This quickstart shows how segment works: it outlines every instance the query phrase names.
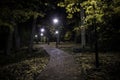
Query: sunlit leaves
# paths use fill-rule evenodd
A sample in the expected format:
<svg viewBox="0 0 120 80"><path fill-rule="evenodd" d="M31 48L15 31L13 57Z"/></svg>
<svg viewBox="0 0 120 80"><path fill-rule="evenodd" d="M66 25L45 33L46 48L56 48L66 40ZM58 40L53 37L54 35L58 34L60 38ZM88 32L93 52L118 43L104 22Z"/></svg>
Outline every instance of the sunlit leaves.
<svg viewBox="0 0 120 80"><path fill-rule="evenodd" d="M103 11L106 5L100 0L86 0L88 1L83 1L85 2L81 3L82 6L85 10L86 16L85 21L86 23L84 24L92 25L92 23L91 23L93 20L94 18L96 21L96 23L102 23L103 21L102 17L104 16L104 12Z"/></svg>
<svg viewBox="0 0 120 80"><path fill-rule="evenodd" d="M74 4L76 3L72 3L66 6L66 12L68 13L72 13L79 12L81 10Z"/></svg>
<svg viewBox="0 0 120 80"><path fill-rule="evenodd" d="M57 4L58 5L56 6L65 7L65 4L62 2L61 2Z"/></svg>
<svg viewBox="0 0 120 80"><path fill-rule="evenodd" d="M73 18L73 15L72 14L68 14L67 18L70 18L68 19Z"/></svg>
<svg viewBox="0 0 120 80"><path fill-rule="evenodd" d="M70 40L72 36L72 32L71 31L67 31L64 37L65 40Z"/></svg>
<svg viewBox="0 0 120 80"><path fill-rule="evenodd" d="M81 26L77 27L76 27L72 30L74 31L78 31L78 33L81 29Z"/></svg>
<svg viewBox="0 0 120 80"><path fill-rule="evenodd" d="M64 0L64 2L61 2L57 4L58 6L63 7L66 9L66 13L68 13L67 19L68 18L73 18L73 14L79 12L80 12L80 6L78 2L78 0Z"/></svg>

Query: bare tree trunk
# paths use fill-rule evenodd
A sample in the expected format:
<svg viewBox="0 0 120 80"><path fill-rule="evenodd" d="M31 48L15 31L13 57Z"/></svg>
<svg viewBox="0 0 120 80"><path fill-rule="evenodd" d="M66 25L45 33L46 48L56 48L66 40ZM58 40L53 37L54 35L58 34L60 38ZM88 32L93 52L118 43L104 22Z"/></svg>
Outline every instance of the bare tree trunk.
<svg viewBox="0 0 120 80"><path fill-rule="evenodd" d="M20 47L20 37L18 33L18 26L15 26L14 31L15 43L15 48L17 51Z"/></svg>
<svg viewBox="0 0 120 80"><path fill-rule="evenodd" d="M96 68L99 68L99 59L98 46L98 38L97 25L95 15L94 15L93 23L94 29L95 41L95 45L94 43L95 49L95 64ZM95 6L93 4L94 14L95 14Z"/></svg>
<svg viewBox="0 0 120 80"><path fill-rule="evenodd" d="M10 55L12 46L13 36L13 31L10 30L8 37L7 43L6 54L9 55Z"/></svg>
<svg viewBox="0 0 120 80"><path fill-rule="evenodd" d="M74 38L74 42L77 44L78 43L80 39L79 40L80 35L81 35L79 31L76 31L75 34Z"/></svg>
<svg viewBox="0 0 120 80"><path fill-rule="evenodd" d="M85 29L84 25L83 27L84 23L84 11L82 7L81 8L81 13L80 11L81 21L81 44L82 48L84 48L86 44Z"/></svg>
<svg viewBox="0 0 120 80"><path fill-rule="evenodd" d="M31 54L33 47L33 40L35 31L36 23L36 18L33 18L33 22L31 34L30 38L30 42L28 48L28 50Z"/></svg>

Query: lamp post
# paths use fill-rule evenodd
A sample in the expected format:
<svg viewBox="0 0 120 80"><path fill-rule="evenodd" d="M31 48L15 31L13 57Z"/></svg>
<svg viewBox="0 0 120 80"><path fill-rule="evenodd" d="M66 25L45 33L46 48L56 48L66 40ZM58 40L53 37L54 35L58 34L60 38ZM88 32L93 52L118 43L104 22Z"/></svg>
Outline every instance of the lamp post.
<svg viewBox="0 0 120 80"><path fill-rule="evenodd" d="M34 39L36 44L37 42L38 44L38 35L36 34Z"/></svg>
<svg viewBox="0 0 120 80"><path fill-rule="evenodd" d="M41 28L41 29L42 34L45 30L44 28Z"/></svg>
<svg viewBox="0 0 120 80"><path fill-rule="evenodd" d="M59 39L59 31L57 29L55 32L57 38L56 41L56 47L58 47Z"/></svg>
<svg viewBox="0 0 120 80"><path fill-rule="evenodd" d="M39 37L37 36L39 35L35 35L35 38Z"/></svg>
<svg viewBox="0 0 120 80"><path fill-rule="evenodd" d="M42 36L43 36L43 33L39 34Z"/></svg>
<svg viewBox="0 0 120 80"><path fill-rule="evenodd" d="M59 30L57 26L57 30L55 32L57 38L56 41L56 47L58 47L59 39ZM53 21L54 24L58 24L59 20L56 18L54 18Z"/></svg>
<svg viewBox="0 0 120 80"><path fill-rule="evenodd" d="M41 37L41 43L42 41L42 37L45 35L43 34L45 31L45 29L43 28L40 29L41 33L40 35ZM43 39L43 41L44 41L44 40Z"/></svg>
<svg viewBox="0 0 120 80"><path fill-rule="evenodd" d="M58 19L56 18L53 19L54 24L57 24L58 23Z"/></svg>

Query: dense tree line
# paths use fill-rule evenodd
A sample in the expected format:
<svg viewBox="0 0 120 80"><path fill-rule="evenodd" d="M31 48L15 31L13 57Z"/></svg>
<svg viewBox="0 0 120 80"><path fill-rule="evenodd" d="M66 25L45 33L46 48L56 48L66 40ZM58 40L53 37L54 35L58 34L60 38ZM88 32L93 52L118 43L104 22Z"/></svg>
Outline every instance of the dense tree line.
<svg viewBox="0 0 120 80"><path fill-rule="evenodd" d="M10 54L10 52L13 48L13 52L14 50L18 50L21 48L19 47L27 46L29 47L29 51L31 52L33 44L32 45L33 41L33 40L35 32L36 27L39 22L38 23L38 19L40 19L44 17L46 14L47 16L47 11L49 11L54 7L50 7L52 6L50 2L50 1L33 0L27 1L11 0L12 1L6 0L1 0L0 3L0 33L1 40L0 41L1 47L0 45L1 52L8 54ZM3 45L5 46L2 46Z"/></svg>
<svg viewBox="0 0 120 80"><path fill-rule="evenodd" d="M77 37L78 40L81 35L82 27L83 25L84 27L86 32L85 34L86 38L86 42L88 46L94 47L95 38L96 34L95 33L95 29L97 32L97 37L99 50L100 49L105 51L118 50L120 49L120 46L118 45L120 38L120 30L119 26L120 24L118 19L120 18L120 5L119 7L120 1L118 0L110 0L112 1L104 0L65 0L62 2L58 3L58 6L63 7L66 9L66 13L68 13L67 19L68 17L70 25L73 24L74 24L73 26L74 32ZM81 14L82 10L82 9L85 11ZM82 15L84 17L83 20L81 17ZM93 28L95 27L96 29ZM83 15L83 14L84 13L84 16Z"/></svg>
<svg viewBox="0 0 120 80"><path fill-rule="evenodd" d="M57 0L59 1L47 0L42 1L40 0L32 0L28 1L10 0L12 1L6 0L1 0L0 3L0 38L1 36L0 42L1 46L0 47L1 51L6 52L4 53L9 54L11 50L11 49L18 50L19 48L27 45L29 47L29 51L31 52L33 44L32 45L33 39L34 34L35 36L35 32L37 24L40 24L44 22L42 18L48 15L50 11L54 10L55 9L59 7L57 6L63 7L68 15L66 19L65 23L63 23L66 27L63 28L65 36L62 36L63 40L75 40L75 42L81 42L81 38L84 38L84 36L86 37L85 41L86 45L90 46L91 48L94 47L95 37L95 29L97 32L98 48L105 51L110 50L119 50L119 43L118 45L120 38L119 39L120 31L120 27L119 29L120 22L119 24L120 10L120 5L119 7L120 1L118 0L110 0L112 1L104 0ZM54 32L52 31L54 31L50 22L43 23L49 27L46 27L52 35ZM85 33L83 37L81 37L82 33L82 28L86 29L85 30Z"/></svg>

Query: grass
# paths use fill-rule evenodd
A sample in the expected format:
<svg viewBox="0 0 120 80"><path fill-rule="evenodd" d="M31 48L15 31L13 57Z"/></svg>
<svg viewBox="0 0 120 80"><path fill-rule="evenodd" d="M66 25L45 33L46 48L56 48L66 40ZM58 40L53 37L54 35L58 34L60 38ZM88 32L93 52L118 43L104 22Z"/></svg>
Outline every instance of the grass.
<svg viewBox="0 0 120 80"><path fill-rule="evenodd" d="M44 69L49 60L49 55L41 48L37 48L33 50L33 53L28 53L28 51L26 49L22 50L18 51L20 52L12 53L12 54L8 56L2 55L0 55L0 80L34 80L39 73Z"/></svg>
<svg viewBox="0 0 120 80"><path fill-rule="evenodd" d="M74 45L70 45L67 43L68 44L61 45L60 49L64 50L65 51L74 56L74 58L76 62L79 66L78 71L81 71L81 74L80 74L82 78L82 79L87 80L120 80L120 61L119 57L120 55L119 51L118 53L111 52L113 53L108 52L110 53L99 53L99 55L100 67L98 68L95 67L95 53L87 51L86 53L85 51L83 52L76 53L73 51L73 47L75 46L78 47L78 45L72 44Z"/></svg>

